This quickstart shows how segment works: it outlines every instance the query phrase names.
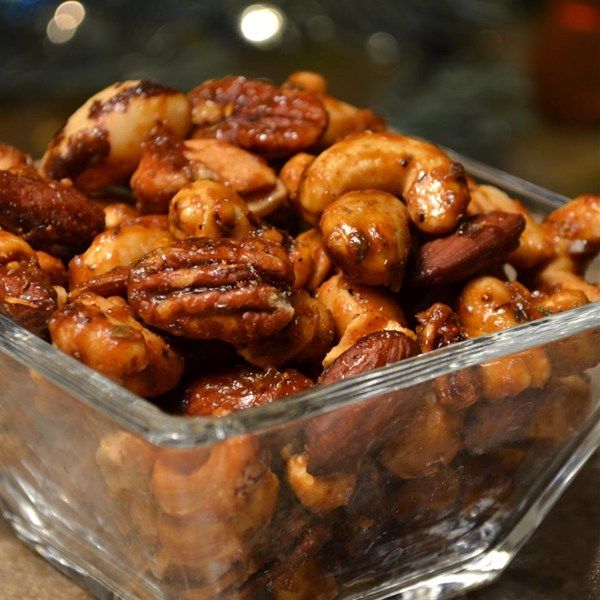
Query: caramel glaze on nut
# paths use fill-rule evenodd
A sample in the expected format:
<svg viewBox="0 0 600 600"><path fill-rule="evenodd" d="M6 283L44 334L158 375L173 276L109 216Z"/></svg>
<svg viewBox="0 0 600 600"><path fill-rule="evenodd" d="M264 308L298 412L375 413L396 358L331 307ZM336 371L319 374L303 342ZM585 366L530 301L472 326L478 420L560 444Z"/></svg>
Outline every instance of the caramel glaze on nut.
<svg viewBox="0 0 600 600"><path fill-rule="evenodd" d="M267 337L283 329L292 318L294 312L289 300L293 271L288 255L281 246L268 240L253 238L229 239L189 238L168 247L155 250L147 254L132 268L128 285L128 299L137 315L147 323L176 335L202 339L216 339L241 344Z"/></svg>
<svg viewBox="0 0 600 600"><path fill-rule="evenodd" d="M305 390L313 386L313 382L297 371L291 370L279 371L271 366L263 370L246 368L238 369L233 368L217 374L205 376L197 380L187 388L184 397L185 414L191 416L223 416L233 412L276 401Z"/></svg>
<svg viewBox="0 0 600 600"><path fill-rule="evenodd" d="M91 202L80 192L71 186L65 185L61 182L51 181L12 174L7 171L0 171L0 226L22 237L35 248L48 251L54 250L57 245L74 249L83 248L100 232L104 229L104 213L101 208Z"/></svg>
<svg viewBox="0 0 600 600"><path fill-rule="evenodd" d="M192 122L196 126L192 137L210 137L229 142L262 155L272 157L288 156L313 146L319 139L327 126L327 114L322 103L316 95L298 90L280 88L261 81L232 76L208 81L190 91L189 96L192 106Z"/></svg>

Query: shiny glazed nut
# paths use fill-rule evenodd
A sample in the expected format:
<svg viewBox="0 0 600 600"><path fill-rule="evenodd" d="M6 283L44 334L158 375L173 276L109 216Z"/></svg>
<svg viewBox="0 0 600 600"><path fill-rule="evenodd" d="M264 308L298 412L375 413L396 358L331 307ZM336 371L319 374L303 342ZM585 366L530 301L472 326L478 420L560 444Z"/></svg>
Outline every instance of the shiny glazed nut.
<svg viewBox="0 0 600 600"><path fill-rule="evenodd" d="M48 250L57 245L75 248L82 248L91 241L95 235L104 229L104 214L101 208L92 203L80 192L71 186L64 185L60 182L50 181L12 174L7 171L0 171L0 226L21 236L36 249Z"/></svg>
<svg viewBox="0 0 600 600"><path fill-rule="evenodd" d="M130 268L117 266L102 274L84 279L70 288L68 295L69 302L73 301L85 292L91 292L105 298L113 296L127 297L127 284L130 272Z"/></svg>
<svg viewBox="0 0 600 600"><path fill-rule="evenodd" d="M424 286L446 285L466 280L477 273L484 272L501 263L509 252L518 247L519 238L525 227L525 219L520 215L502 212L492 212L473 216L464 221L455 232L448 236L427 242L417 251L409 279L413 285Z"/></svg>
<svg viewBox="0 0 600 600"><path fill-rule="evenodd" d="M427 310L417 314L416 319L419 324L415 327L420 348L423 353L448 346L466 340L467 336L459 322L458 317L446 304L436 303ZM436 397L441 404L447 407L455 409L462 409L476 402L479 397L479 383L476 370L470 369L462 369L435 379Z"/></svg>
<svg viewBox="0 0 600 600"><path fill-rule="evenodd" d="M327 415L317 417L310 421L305 430L306 454L308 462L308 470L315 475L338 472L354 472L359 461L371 448L382 442L399 420L408 414L410 401L403 406L400 393L393 398L384 399L378 398L365 404L337 410ZM391 331L380 331L361 338L356 344L340 356L336 360L322 375L319 381L320 385L327 385L418 354L418 347L415 341L401 332ZM415 391L411 389L411 395L417 395Z"/></svg>
<svg viewBox="0 0 600 600"><path fill-rule="evenodd" d="M185 155L185 147L182 139L163 123L159 123L151 129L142 144L142 152L139 163L129 182L136 199L138 208L143 214L162 213L167 213L171 198L183 187L201 175L205 177L212 176L211 172L207 169L202 170L193 166Z"/></svg>
<svg viewBox="0 0 600 600"><path fill-rule="evenodd" d="M307 169L300 188L299 200L304 216L309 222L316 223L324 209L339 196L347 192L364 189L377 189L404 198L412 221L424 232L434 234L447 233L455 229L465 212L470 198L463 167L453 162L437 146L388 132L364 132L348 136L320 154Z"/></svg>
<svg viewBox="0 0 600 600"><path fill-rule="evenodd" d="M321 74L310 71L295 71L288 76L282 85L282 87L295 89L316 93L325 93L327 90L327 81Z"/></svg>
<svg viewBox="0 0 600 600"><path fill-rule="evenodd" d="M367 285L385 285L396 291L400 290L406 262L411 245L408 212L403 204L396 198L390 194L376 190L359 190L342 195L326 207L320 219L320 228L324 245L334 262L350 280Z"/></svg>
<svg viewBox="0 0 600 600"><path fill-rule="evenodd" d="M169 208L169 228L174 238L180 240L190 237L207 237L216 239L226 237L243 237L252 235L257 230L257 224L243 199L232 189L219 182L203 179L189 184L183 188L172 198Z"/></svg>
<svg viewBox="0 0 600 600"><path fill-rule="evenodd" d="M234 145L220 140L207 138L208 139L194 139L185 141L185 156L193 164L199 161L204 165L214 174L213 178L227 185L243 196L253 193L265 192L274 188L276 183L276 175L272 168L267 165L265 161L257 156Z"/></svg>
<svg viewBox="0 0 600 600"><path fill-rule="evenodd" d="M552 242L547 232L537 223L523 204L517 200L510 198L507 194L495 187L486 185L477 185L471 191L471 202L468 208L469 214L486 213L499 211L507 213L520 214L525 220L525 227L519 239L518 248L507 255L506 260L518 269L530 268L550 258L553 254Z"/></svg>
<svg viewBox="0 0 600 600"><path fill-rule="evenodd" d="M261 81L232 76L206 82L190 91L189 96L192 106L192 120L195 126L194 137L210 137L229 142L262 155L273 156L287 156L313 146L324 132L327 122L327 114L321 102L316 95L296 90L279 88Z"/></svg>
<svg viewBox="0 0 600 600"><path fill-rule="evenodd" d="M294 289L304 288L313 292L322 284L329 275L332 269L333 264L324 247L322 238L319 230L313 228L302 233L295 238L290 249L290 259L292 260L294 271Z"/></svg>
<svg viewBox="0 0 600 600"><path fill-rule="evenodd" d="M283 166L279 174L280 179L284 184L288 192L291 201L296 203L300 184L303 175L307 168L316 157L303 151L291 157Z"/></svg>
<svg viewBox="0 0 600 600"><path fill-rule="evenodd" d="M281 372L271 366L262 371L246 368L237 369L232 368L220 373L205 376L198 379L187 388L184 395L185 414L191 416L209 416L220 417L241 410L280 400L286 397L301 392L313 386L312 381L295 370L288 370Z"/></svg>
<svg viewBox="0 0 600 600"><path fill-rule="evenodd" d="M4 265L11 262L23 262L27 263L32 259L34 263L37 259L37 255L33 248L20 236L0 229L0 264Z"/></svg>
<svg viewBox="0 0 600 600"><path fill-rule="evenodd" d="M177 386L183 370L183 361L164 340L144 327L134 319L133 312L123 299L118 297L104 298L88 292L82 295L53 314L49 324L52 341L55 346L133 392L146 397L157 396Z"/></svg>
<svg viewBox="0 0 600 600"><path fill-rule="evenodd" d="M318 364L331 346L334 338L334 328L333 319L327 308L321 302L311 297L304 289L292 293L290 301L294 310L294 317L284 329L264 340L236 348L240 355L251 364L264 368L271 366L278 367L284 365L311 365Z"/></svg>
<svg viewBox="0 0 600 600"><path fill-rule="evenodd" d="M34 254L37 256L39 266L42 272L48 276L52 285L66 287L67 277L65 267L61 260L43 251L38 251ZM2 261L1 254L0 256L0 262Z"/></svg>
<svg viewBox="0 0 600 600"><path fill-rule="evenodd" d="M111 230L107 230L96 236L86 251L82 254L74 257L69 264L69 278L71 287L76 286L92 278L96 278L107 273L115 268L131 266L151 250L172 244L174 240L162 224L143 220L132 220Z"/></svg>
<svg viewBox="0 0 600 600"><path fill-rule="evenodd" d="M54 179L71 178L79 188L88 191L98 190L111 184L121 182L131 175L136 168L142 155L142 142L157 121L165 122L178 136L184 136L190 127L190 104L186 96L169 87L148 80L131 80L113 84L91 97L71 116L51 141L42 160L42 167L45 174Z"/></svg>
<svg viewBox="0 0 600 600"><path fill-rule="evenodd" d="M460 432L464 417L462 413L449 411L442 406L432 394L426 394L422 399L416 413L404 424L402 429L391 437L384 447L380 459L382 464L397 476L404 479L410 479L430 476L438 472L444 467L450 464L458 452L461 445Z"/></svg>
<svg viewBox="0 0 600 600"><path fill-rule="evenodd" d="M281 246L272 242L255 238L227 239L190 238L168 247L152 251L140 260L132 270L128 286L129 302L140 317L149 324L174 334L199 339L216 339L241 344L273 335L282 329L293 317L293 309L289 301L290 288L293 276L292 267L286 252Z"/></svg>
<svg viewBox="0 0 600 600"><path fill-rule="evenodd" d="M33 162L30 156L19 149L13 146L4 143L0 141L0 171L5 170L10 171L15 174L26 175L32 177L39 177L37 171L33 165Z"/></svg>
<svg viewBox="0 0 600 600"><path fill-rule="evenodd" d="M137 218L140 216L140 212L132 205L121 202L109 202L100 204L104 212L105 218L105 229L112 229L129 221Z"/></svg>
<svg viewBox="0 0 600 600"><path fill-rule="evenodd" d="M528 320L530 295L524 287L517 283L509 284L493 277L482 276L469 282L464 288L459 299L457 312L462 326L469 337L476 337L513 327ZM538 388L543 386L550 376L551 368L547 353L541 348L537 348L481 365L480 370L484 398L495 399L518 395L529 387Z"/></svg>

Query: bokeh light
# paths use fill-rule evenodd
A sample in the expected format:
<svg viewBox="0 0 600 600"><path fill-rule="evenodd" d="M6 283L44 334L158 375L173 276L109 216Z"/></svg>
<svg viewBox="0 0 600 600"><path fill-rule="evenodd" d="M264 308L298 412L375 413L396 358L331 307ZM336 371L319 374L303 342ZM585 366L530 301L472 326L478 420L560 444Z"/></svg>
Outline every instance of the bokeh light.
<svg viewBox="0 0 600 600"><path fill-rule="evenodd" d="M242 36L246 41L258 46L272 46L277 44L280 40L285 24L285 16L280 9L272 5L266 4L253 4L244 9L239 20L239 29Z"/></svg>

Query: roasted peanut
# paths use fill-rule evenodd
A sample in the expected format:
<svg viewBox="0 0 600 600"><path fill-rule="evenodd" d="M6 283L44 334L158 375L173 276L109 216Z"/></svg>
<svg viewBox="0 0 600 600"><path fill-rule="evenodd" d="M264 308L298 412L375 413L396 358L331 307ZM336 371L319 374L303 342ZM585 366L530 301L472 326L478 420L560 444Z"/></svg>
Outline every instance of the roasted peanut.
<svg viewBox="0 0 600 600"><path fill-rule="evenodd" d="M141 396L155 397L177 386L183 370L183 361L164 340L144 327L134 319L133 312L123 299L118 297L104 298L89 292L79 296L76 300L55 312L48 323L53 344L61 350Z"/></svg>
<svg viewBox="0 0 600 600"><path fill-rule="evenodd" d="M263 371L245 368L241 369L229 369L221 373L205 376L197 380L187 388L184 397L185 414L192 416L213 416L218 417L226 415L232 412L280 400L286 397L301 392L313 386L312 381L295 370L288 370L281 372L272 367L268 367Z"/></svg>
<svg viewBox="0 0 600 600"><path fill-rule="evenodd" d="M261 81L247 79L243 77L227 77L208 81L190 91L189 96L192 106L192 121L196 127L192 136L216 138L267 156L288 156L314 145L325 129L327 122L327 114L322 103L316 95L298 90L279 88Z"/></svg>
<svg viewBox="0 0 600 600"><path fill-rule="evenodd" d="M525 227L520 236L518 248L507 255L506 260L518 269L530 268L550 258L553 254L552 242L547 232L538 224L524 205L517 200L511 198L504 192L492 186L486 185L477 185L471 192L471 202L468 208L469 214L486 213L498 211L519 214L525 219Z"/></svg>
<svg viewBox="0 0 600 600"><path fill-rule="evenodd" d="M337 198L346 192L364 189L376 189L391 193L405 200L411 219L420 230L432 234L443 234L454 230L466 211L470 198L463 167L453 162L437 146L388 132L371 133L365 132L352 135L338 142L320 154L307 168L300 188L299 201L305 218L312 223L316 223L324 209Z"/></svg>
<svg viewBox="0 0 600 600"><path fill-rule="evenodd" d="M142 141L157 121L162 121L172 129L175 134L182 136L186 134L190 125L190 104L186 96L171 88L155 82L143 80L131 80L112 85L99 92L86 101L68 120L51 141L42 160L42 167L45 174L54 179L71 178L79 188L89 191L98 190L111 184L121 182L130 176L136 168L142 155Z"/></svg>
<svg viewBox="0 0 600 600"><path fill-rule="evenodd" d="M413 265L409 276L411 284L417 286L433 286L446 285L466 280L478 273L485 272L502 263L508 253L519 245L519 238L525 226L525 219L520 215L503 212L490 212L485 214L479 214L465 220L454 233L445 237L437 238L424 244L416 251Z"/></svg>
<svg viewBox="0 0 600 600"><path fill-rule="evenodd" d="M326 207L320 219L320 227L324 245L334 262L351 281L368 285L387 285L395 292L400 289L407 259L411 245L408 213L405 206L396 198L390 194L374 190L360 190L342 195Z"/></svg>
<svg viewBox="0 0 600 600"><path fill-rule="evenodd" d="M132 270L128 285L129 302L140 317L149 324L174 334L200 339L219 339L238 344L243 344L272 335L285 327L293 317L293 309L289 301L293 272L287 253L279 244L256 238L228 239L190 238L168 247L154 250L141 259Z"/></svg>
<svg viewBox="0 0 600 600"><path fill-rule="evenodd" d="M427 393L421 400L416 411L404 424L400 431L393 434L383 447L380 460L383 465L398 477L408 479L431 476L450 464L461 447L460 432L464 418L462 413L449 411L440 404L432 393Z"/></svg>
<svg viewBox="0 0 600 600"><path fill-rule="evenodd" d="M320 232L313 228L297 236L292 243L290 250L290 258L292 262L294 270L294 289L305 288L313 293L325 280L329 275L333 266L332 262L325 250Z"/></svg>
<svg viewBox="0 0 600 600"><path fill-rule="evenodd" d="M519 297L529 295L526 289L518 284L508 284L493 277L484 276L473 280L465 286L459 299L457 312L462 326L469 337L475 337L503 330L515 326L528 320L527 308ZM550 375L550 362L543 348L529 350L509 357L487 363L480 368L483 396L488 399L498 399L507 396L515 396L530 387L536 388L543 387Z"/></svg>
<svg viewBox="0 0 600 600"><path fill-rule="evenodd" d="M69 278L72 288L88 280L108 273L115 268L130 267L151 250L172 244L174 240L162 223L142 217L141 219L133 220L98 235L83 254L74 257L69 264Z"/></svg>
<svg viewBox="0 0 600 600"><path fill-rule="evenodd" d="M174 238L180 240L190 237L208 237L212 238L233 237L242 237L252 235L257 228L257 224L243 199L232 189L219 182L204 179L185 186L172 198L169 208L169 228Z"/></svg>
<svg viewBox="0 0 600 600"><path fill-rule="evenodd" d="M467 337L456 315L451 308L441 303L436 303L427 310L417 314L416 318L419 324L416 328L417 338L422 352L427 352L463 341ZM439 402L446 407L457 409L462 409L476 402L479 397L479 382L476 371L472 369L461 369L435 380L436 395Z"/></svg>
<svg viewBox="0 0 600 600"><path fill-rule="evenodd" d="M334 328L333 319L328 309L318 300L313 298L304 289L292 293L290 301L294 311L294 317L284 329L266 339L243 346L237 347L239 354L251 364L264 368L271 366L278 367L284 365L314 365L319 363L331 346L334 336Z"/></svg>
<svg viewBox="0 0 600 600"><path fill-rule="evenodd" d="M22 237L36 249L46 250L53 254L52 250L58 246L78 249L89 243L95 235L104 229L104 214L101 208L92 203L80 192L71 186L58 182L11 174L7 171L0 171L0 226Z"/></svg>

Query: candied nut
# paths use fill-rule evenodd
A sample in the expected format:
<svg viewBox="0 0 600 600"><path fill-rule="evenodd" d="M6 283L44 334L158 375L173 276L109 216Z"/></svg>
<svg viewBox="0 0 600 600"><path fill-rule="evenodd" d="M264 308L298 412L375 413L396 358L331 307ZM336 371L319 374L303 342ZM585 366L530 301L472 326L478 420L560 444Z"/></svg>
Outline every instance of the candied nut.
<svg viewBox="0 0 600 600"><path fill-rule="evenodd" d="M468 339L456 315L448 305L436 303L427 310L419 313L415 316L418 323L416 330L418 341L422 352L427 352ZM476 370L464 368L441 377L436 378L435 383L437 400L444 406L455 409L462 409L476 402L479 397L479 385Z"/></svg>
<svg viewBox="0 0 600 600"><path fill-rule="evenodd" d="M140 216L140 212L133 206L122 202L111 202L107 203L103 203L102 207L105 217L105 229L113 229L129 221L137 218Z"/></svg>
<svg viewBox="0 0 600 600"><path fill-rule="evenodd" d="M444 467L431 476L407 480L403 482L395 493L392 500L392 514L403 526L412 527L416 525L431 524L447 517L456 511L461 497L461 478L453 467Z"/></svg>
<svg viewBox="0 0 600 600"><path fill-rule="evenodd" d="M338 596L338 589L333 575L323 568L329 566L326 560L313 557L302 563L290 571L283 574L273 581L270 587L275 600L332 600Z"/></svg>
<svg viewBox="0 0 600 600"><path fill-rule="evenodd" d="M130 184L137 201L137 207L143 214L162 213L167 213L171 198L183 187L201 175L207 177L212 175L208 169L201 170L200 165L193 166L185 155L185 146L183 140L178 136L163 122L158 122L148 133L142 144L143 149L139 163L130 180Z"/></svg>
<svg viewBox="0 0 600 600"><path fill-rule="evenodd" d="M364 189L376 189L388 192L402 198L406 202L411 219L419 229L427 233L436 234L447 233L455 229L466 211L470 198L463 167L451 161L447 155L434 145L388 132L365 132L351 135L338 142L320 154L307 168L300 187L299 200L305 219L312 223L316 223L324 209L339 196L347 192Z"/></svg>
<svg viewBox="0 0 600 600"><path fill-rule="evenodd" d="M567 241L566 250L569 254L578 255L585 255L594 254L600 250L600 195L583 195L574 199L545 217L544 224L553 235L563 240Z"/></svg>
<svg viewBox="0 0 600 600"><path fill-rule="evenodd" d="M334 336L334 328L332 316L327 308L319 301L313 298L304 289L292 293L290 301L294 311L294 317L286 327L269 338L244 346L237 346L238 353L251 364L264 368L270 366L318 364L331 346Z"/></svg>
<svg viewBox="0 0 600 600"><path fill-rule="evenodd" d="M411 244L408 213L405 206L396 198L390 194L376 190L360 190L343 194L326 207L320 219L320 228L324 245L335 264L339 267L350 280L367 285L385 285L397 292L401 287L404 270Z"/></svg>
<svg viewBox="0 0 600 600"><path fill-rule="evenodd" d="M368 313L382 313L387 320L395 321L406 327L406 320L402 309L394 297L385 290L352 283L343 274L336 274L327 280L318 288L316 296L332 313L338 335L342 335L353 320L363 314Z"/></svg>
<svg viewBox="0 0 600 600"><path fill-rule="evenodd" d="M487 271L504 260L507 254L519 245L519 238L525 227L525 219L520 215L502 212L489 212L490 213L476 215L465 220L454 233L446 237L433 240L423 244L416 254L414 264L409 276L411 284L421 286L429 286L444 285L463 281L478 273Z"/></svg>
<svg viewBox="0 0 600 600"><path fill-rule="evenodd" d="M84 292L91 292L105 298L113 296L120 296L126 299L127 293L127 284L130 272L130 268L117 266L108 271L97 276L92 276L79 282L72 286L68 294L68 299L71 303Z"/></svg>
<svg viewBox="0 0 600 600"><path fill-rule="evenodd" d="M21 236L35 248L50 251L56 245L79 248L89 243L95 235L104 229L104 213L100 208L91 202L80 192L71 186L64 185L60 182L50 181L12 174L7 171L0 171L0 226Z"/></svg>
<svg viewBox="0 0 600 600"><path fill-rule="evenodd" d="M426 394L421 400L416 411L403 425L402 429L396 433L385 443L380 459L382 464L399 478L408 479L431 476L450 464L460 449L461 444L460 433L464 417L462 413L449 411L440 404L433 394Z"/></svg>
<svg viewBox="0 0 600 600"><path fill-rule="evenodd" d="M157 121L161 121L170 127L176 135L183 136L187 133L190 123L190 103L186 96L173 89L156 82L144 80L131 80L113 84L88 99L68 120L50 142L42 161L42 168L45 174L54 179L71 178L79 188L88 191L99 190L111 184L126 180L137 167L142 155L142 142Z"/></svg>
<svg viewBox="0 0 600 600"><path fill-rule="evenodd" d="M523 439L525 427L529 424L533 417L534 407L534 399L540 393L530 390L513 397L506 397L500 402L479 402L468 409L463 434L463 446L470 452L477 454L484 454L500 446Z"/></svg>
<svg viewBox="0 0 600 600"><path fill-rule="evenodd" d="M459 299L457 313L462 326L469 337L476 337L513 327L528 320L530 293L518 283L506 283L493 277L482 276L469 282L464 288ZM516 395L530 387L537 388L542 387L549 378L551 369L549 360L544 348L535 348L515 355L492 361L481 366L479 370L482 383L483 396L488 399L497 399Z"/></svg>
<svg viewBox="0 0 600 600"><path fill-rule="evenodd" d="M137 322L131 309L122 298L114 297L106 299L89 292L81 295L73 302L56 311L50 320L49 327L53 344L67 354L72 356L133 392L146 397L158 396L176 386L183 372L183 361L164 340Z"/></svg>
<svg viewBox="0 0 600 600"><path fill-rule="evenodd" d="M375 445L381 443L397 422L407 414L409 401L405 407L401 401L402 391L389 398L381 398L359 405L341 409L326 415L315 418L308 423L305 430L306 452L309 473L318 475L336 472L352 472L361 458ZM361 338L357 343L340 356L336 360L322 375L319 381L320 385L327 385L418 354L418 347L415 341L401 332L393 331L380 331ZM411 396L417 394L411 389Z"/></svg>
<svg viewBox="0 0 600 600"><path fill-rule="evenodd" d="M24 175L32 177L40 177L33 165L32 157L15 147L4 143L0 141L0 171L6 170L11 172L14 174Z"/></svg>
<svg viewBox="0 0 600 600"><path fill-rule="evenodd" d="M20 236L0 229L0 265L4 265L13 262L28 262L33 260L34 264L37 260L37 254L29 244Z"/></svg>
<svg viewBox="0 0 600 600"><path fill-rule="evenodd" d="M486 185L476 185L471 191L471 201L468 208L469 215L475 215L479 213L487 213L499 211L507 213L521 214L525 220L525 227L521 234L518 247L507 255L506 260L518 269L530 268L550 258L553 254L552 242L547 232L537 223L524 205L517 200L511 198L504 192L492 186Z"/></svg>
<svg viewBox="0 0 600 600"><path fill-rule="evenodd" d="M245 195L244 199L250 210L256 217L262 218L271 215L284 206L287 199L287 189L281 180L277 179L274 187L270 190L263 192L255 192Z"/></svg>
<svg viewBox="0 0 600 600"><path fill-rule="evenodd" d="M241 410L280 400L286 397L301 392L313 386L312 381L298 372L290 369L281 372L272 367L268 367L263 371L246 368L236 369L232 368L217 374L207 375L196 380L185 390L184 398L185 414L191 416L209 416L220 417Z"/></svg>
<svg viewBox="0 0 600 600"><path fill-rule="evenodd" d="M214 174L213 178L227 185L244 197L248 194L261 193L271 190L275 187L277 178L272 168L268 166L263 159L230 143L216 139L207 138L205 139L194 139L185 141L185 156L192 164L198 161L204 165Z"/></svg>
<svg viewBox="0 0 600 600"><path fill-rule="evenodd" d="M245 149L269 156L287 156L311 147L317 142L327 125L327 114L322 103L316 95L298 90L280 88L261 81L232 76L208 81L190 91L189 96L192 106L192 122L197 126L192 137L199 138L209 137L232 143Z"/></svg>
<svg viewBox="0 0 600 600"><path fill-rule="evenodd" d="M174 334L200 339L219 339L238 344L246 343L278 333L293 317L293 309L289 301L290 288L293 275L292 267L286 252L281 246L269 241L256 238L226 239L190 238L173 245L150 252L132 268L128 286L128 295L130 303L138 315L149 324Z"/></svg>
<svg viewBox="0 0 600 600"><path fill-rule="evenodd" d="M131 266L151 250L172 244L174 240L162 223L143 218L143 220L132 220L111 230L107 230L96 236L89 247L83 254L75 256L69 263L69 279L71 287L78 286L87 280L107 274L114 269Z"/></svg>
<svg viewBox="0 0 600 600"><path fill-rule="evenodd" d="M327 81L321 74L310 71L295 71L287 77L281 87L296 89L316 93L325 93L327 90Z"/></svg>
<svg viewBox="0 0 600 600"><path fill-rule="evenodd" d="M67 277L65 267L60 259L45 252L41 251L37 251L36 254L39 266L43 273L45 273L49 278L52 285L66 287Z"/></svg>
<svg viewBox="0 0 600 600"><path fill-rule="evenodd" d="M294 269L294 289L305 288L313 293L325 280L331 272L333 265L331 260L325 250L320 232L313 228L302 233L294 239L290 249L290 256Z"/></svg>
<svg viewBox="0 0 600 600"><path fill-rule="evenodd" d="M169 208L169 228L174 238L180 240L190 237L208 237L216 239L226 237L243 237L252 235L257 228L257 224L243 199L232 189L218 182L205 179L188 184L184 187L172 198Z"/></svg>
<svg viewBox="0 0 600 600"><path fill-rule="evenodd" d="M295 454L286 461L286 476L291 489L302 505L315 514L322 515L348 503L352 495L356 481L356 475L352 473L335 473L327 475L315 476L308 472L308 458L303 454Z"/></svg>
<svg viewBox="0 0 600 600"><path fill-rule="evenodd" d="M315 156L305 152L301 152L291 157L283 166L279 174L280 179L284 184L288 192L290 200L295 203L296 202L301 180L307 168L315 158Z"/></svg>

